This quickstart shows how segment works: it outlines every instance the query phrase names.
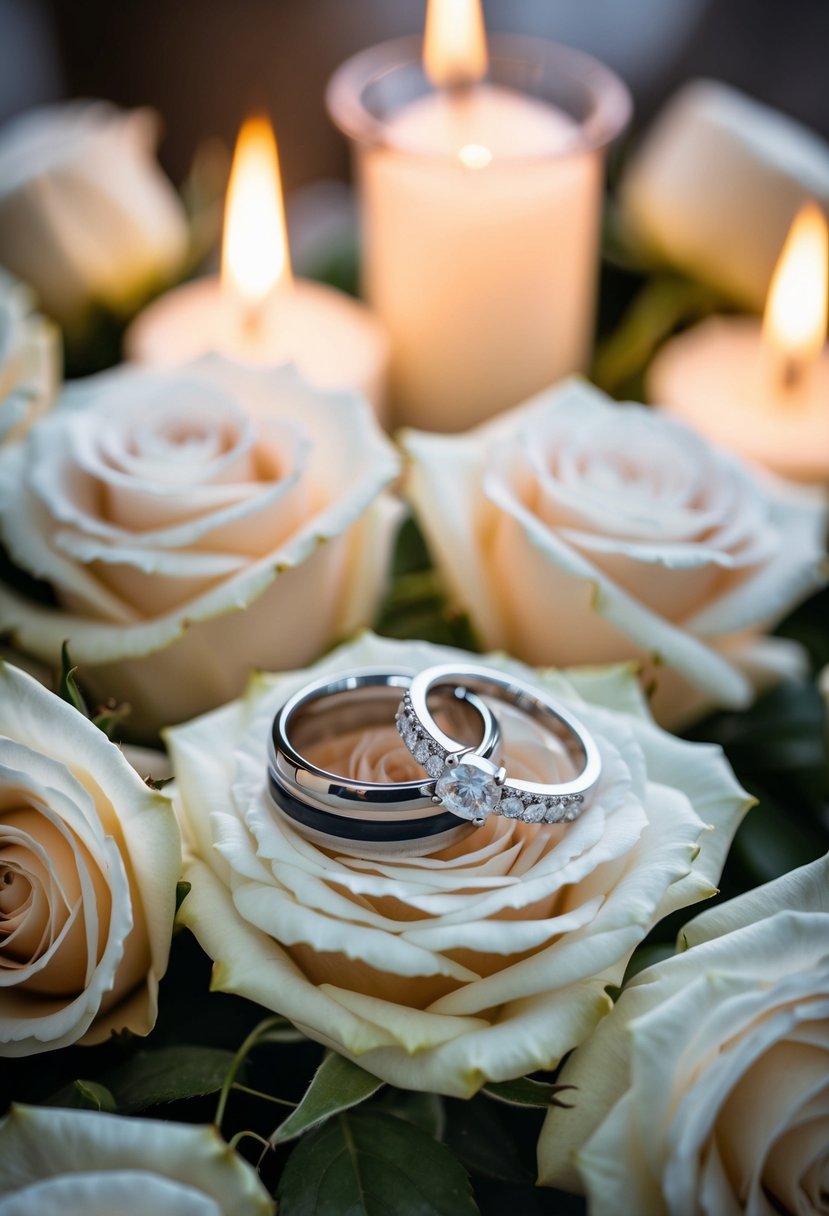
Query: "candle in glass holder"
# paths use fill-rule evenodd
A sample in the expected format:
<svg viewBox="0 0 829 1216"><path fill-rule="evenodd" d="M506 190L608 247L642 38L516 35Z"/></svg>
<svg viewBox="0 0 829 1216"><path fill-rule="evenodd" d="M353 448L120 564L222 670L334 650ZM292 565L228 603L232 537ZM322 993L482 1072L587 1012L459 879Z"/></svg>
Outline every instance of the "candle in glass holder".
<svg viewBox="0 0 829 1216"><path fill-rule="evenodd" d="M421 62L419 40L402 39L359 54L338 69L329 86L328 105L335 122L354 140L361 207L364 294L385 324L391 340L391 389L395 421L425 429L462 430L520 401L564 375L587 367L592 339L604 149L628 119L630 104L626 88L607 68L584 55L540 40L496 35L488 49L478 0L430 0Z"/></svg>
<svg viewBox="0 0 829 1216"><path fill-rule="evenodd" d="M276 147L269 121L260 118L248 120L240 133L229 184L223 236L221 277L204 277L172 290L149 305L130 326L124 342L128 359L162 365L182 363L208 351L218 351L246 362L265 364L293 362L310 382L322 388L347 388L360 390L383 417L388 342L380 324L364 306L332 287L292 277Z"/></svg>
<svg viewBox="0 0 829 1216"><path fill-rule="evenodd" d="M829 484L829 348L826 344L828 239L826 220L814 202L804 205L795 219L772 277L764 321L745 316L712 318L669 341L655 357L647 377L647 397L702 432L714 442L792 481Z"/></svg>

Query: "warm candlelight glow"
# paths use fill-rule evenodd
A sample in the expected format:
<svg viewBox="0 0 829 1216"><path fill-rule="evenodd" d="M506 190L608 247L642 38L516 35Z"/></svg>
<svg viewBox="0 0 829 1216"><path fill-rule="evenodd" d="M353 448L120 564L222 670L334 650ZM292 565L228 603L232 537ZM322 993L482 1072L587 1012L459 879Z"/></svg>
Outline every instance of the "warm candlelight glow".
<svg viewBox="0 0 829 1216"><path fill-rule="evenodd" d="M814 203L807 203L800 210L794 220L771 280L763 327L764 340L781 360L783 385L790 388L801 382L804 374L816 359L826 340L827 318L827 274L829 270L829 236L824 215Z"/></svg>
<svg viewBox="0 0 829 1216"><path fill-rule="evenodd" d="M464 167L471 169L481 169L489 165L493 158L492 153L486 146L479 144L467 144L459 149L458 155Z"/></svg>
<svg viewBox="0 0 829 1216"><path fill-rule="evenodd" d="M486 36L480 0L429 0L426 16L423 57L424 71L436 87L454 87L474 84L486 74L488 63Z"/></svg>
<svg viewBox="0 0 829 1216"><path fill-rule="evenodd" d="M240 132L235 151L228 189L223 236L221 276L223 289L231 291L254 316L268 297L280 284L290 281L291 274L277 151L272 128L267 118L257 117L246 121Z"/></svg>

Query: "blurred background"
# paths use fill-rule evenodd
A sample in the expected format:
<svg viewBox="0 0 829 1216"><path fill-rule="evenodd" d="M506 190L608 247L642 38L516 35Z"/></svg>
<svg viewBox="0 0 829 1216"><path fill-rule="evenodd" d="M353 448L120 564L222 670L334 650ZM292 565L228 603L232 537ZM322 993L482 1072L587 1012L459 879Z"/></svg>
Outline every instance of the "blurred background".
<svg viewBox="0 0 829 1216"><path fill-rule="evenodd" d="M103 97L125 106L149 104L160 112L165 127L159 156L173 179L180 183L200 142L216 136L231 146L241 120L253 109L266 108L277 127L285 188L290 191L314 179L347 175L346 147L325 116L324 86L333 69L353 52L381 40L422 30L426 0L117 0L0 0L0 121L35 104L72 96ZM614 66L632 89L636 103L636 126L642 125L671 91L689 76L709 75L726 81L804 121L829 137L829 91L826 87L826 62L829 51L829 0L660 0L483 0L489 28L539 34L587 50Z"/></svg>

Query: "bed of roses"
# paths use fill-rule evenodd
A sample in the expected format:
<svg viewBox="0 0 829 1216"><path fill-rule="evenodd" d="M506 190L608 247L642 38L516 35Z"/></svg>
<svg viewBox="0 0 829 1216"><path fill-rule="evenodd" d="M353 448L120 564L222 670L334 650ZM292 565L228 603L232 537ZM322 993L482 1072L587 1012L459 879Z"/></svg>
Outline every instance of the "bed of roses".
<svg viewBox="0 0 829 1216"><path fill-rule="evenodd" d="M147 198L97 199L123 273L115 292L106 261L81 264L41 236L38 258L0 280L0 632L0 1135L0 1214L99 1212L319 1216L342 1212L466 1216L482 1213L826 1213L829 1183L829 773L825 706L829 652L825 495L778 483L641 405L617 403L583 379L569 380L464 435L384 434L357 394L314 391L291 368L251 369L214 355L170 372L123 366L59 386L59 343L94 351L95 308L128 317L149 285L179 277L186 263L186 216L152 161L150 119L93 108L66 116L79 152L74 189L97 194L97 142L117 140L126 182L140 180ZM563 701L592 732L603 770L592 805L571 825L536 826L495 816L462 842L426 856L362 859L313 844L273 811L266 784L268 734L276 709L309 678L372 666L417 670L470 655ZM328 741L316 762L364 780L410 780L420 775L391 724ZM595 375L613 365L634 291L647 292L659 275L609 257L601 279L606 325ZM504 754L514 776L543 780L547 762L519 713L504 713ZM6 209L32 215L52 243L61 235L25 189ZM643 185L633 176L626 186L641 220ZM669 262L670 223L659 238Z"/></svg>

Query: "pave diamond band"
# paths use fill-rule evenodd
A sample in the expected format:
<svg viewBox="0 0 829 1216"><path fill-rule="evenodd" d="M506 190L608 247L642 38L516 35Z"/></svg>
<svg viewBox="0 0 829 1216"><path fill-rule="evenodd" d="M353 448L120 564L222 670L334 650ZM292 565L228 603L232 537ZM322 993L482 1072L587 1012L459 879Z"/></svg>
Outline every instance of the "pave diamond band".
<svg viewBox="0 0 829 1216"><path fill-rule="evenodd" d="M434 799L455 815L480 825L492 813L526 823L547 824L573 821L581 812L601 773L601 759L593 737L567 708L534 686L479 664L458 664L432 668L416 675L402 699L397 716L398 731L413 757L436 779ZM537 721L563 744L576 769L576 776L564 782L545 784L513 779L487 757L463 749L439 728L426 702L435 689L447 685L494 697L516 707Z"/></svg>

